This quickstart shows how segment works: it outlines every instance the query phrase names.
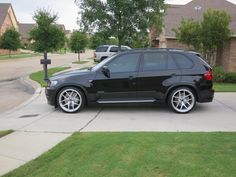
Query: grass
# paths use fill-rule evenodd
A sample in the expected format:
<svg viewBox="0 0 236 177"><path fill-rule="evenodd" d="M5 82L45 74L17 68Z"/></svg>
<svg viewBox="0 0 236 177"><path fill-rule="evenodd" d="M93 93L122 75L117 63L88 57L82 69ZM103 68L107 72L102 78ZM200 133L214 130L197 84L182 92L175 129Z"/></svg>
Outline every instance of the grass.
<svg viewBox="0 0 236 177"><path fill-rule="evenodd" d="M29 76L31 80L33 80L39 83L42 87L46 87L47 85L47 84L44 80L44 71L40 71L30 74L30 76ZM48 69L48 75L49 77L56 73L63 71L70 68L71 67L54 67L56 68L52 68Z"/></svg>
<svg viewBox="0 0 236 177"><path fill-rule="evenodd" d="M71 63L75 64L84 64L90 62L88 61L78 61L74 62Z"/></svg>
<svg viewBox="0 0 236 177"><path fill-rule="evenodd" d="M9 134L13 132L12 130L7 130L3 131L0 131L0 138Z"/></svg>
<svg viewBox="0 0 236 177"><path fill-rule="evenodd" d="M232 83L214 83L214 88L216 92L236 92L236 84Z"/></svg>
<svg viewBox="0 0 236 177"><path fill-rule="evenodd" d="M14 59L27 58L32 57L39 56L42 54L36 53L32 53L34 54L28 53L21 53L19 54L12 54L11 56L7 55L0 55L0 60Z"/></svg>
<svg viewBox="0 0 236 177"><path fill-rule="evenodd" d="M3 177L43 177L47 176L54 177L141 177L201 177L205 176L210 177L234 177L236 173L235 163L236 165L236 133L76 133L55 147L38 158L15 170Z"/></svg>

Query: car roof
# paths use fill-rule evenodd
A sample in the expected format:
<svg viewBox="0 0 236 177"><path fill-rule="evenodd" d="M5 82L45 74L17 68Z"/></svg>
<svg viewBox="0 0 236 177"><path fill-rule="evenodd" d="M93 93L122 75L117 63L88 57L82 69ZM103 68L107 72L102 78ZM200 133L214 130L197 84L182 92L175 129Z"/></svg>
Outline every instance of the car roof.
<svg viewBox="0 0 236 177"><path fill-rule="evenodd" d="M101 45L98 47L118 47L118 45ZM130 47L125 45L121 45L121 47L129 47L130 49Z"/></svg>

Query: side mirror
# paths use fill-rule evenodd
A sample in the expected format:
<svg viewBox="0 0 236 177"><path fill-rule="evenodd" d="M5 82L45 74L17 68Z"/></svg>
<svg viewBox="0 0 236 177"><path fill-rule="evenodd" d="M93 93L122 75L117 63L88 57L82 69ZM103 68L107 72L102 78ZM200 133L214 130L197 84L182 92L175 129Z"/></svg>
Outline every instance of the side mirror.
<svg viewBox="0 0 236 177"><path fill-rule="evenodd" d="M109 66L103 66L102 68L102 72L106 77L110 78L110 71L108 67Z"/></svg>

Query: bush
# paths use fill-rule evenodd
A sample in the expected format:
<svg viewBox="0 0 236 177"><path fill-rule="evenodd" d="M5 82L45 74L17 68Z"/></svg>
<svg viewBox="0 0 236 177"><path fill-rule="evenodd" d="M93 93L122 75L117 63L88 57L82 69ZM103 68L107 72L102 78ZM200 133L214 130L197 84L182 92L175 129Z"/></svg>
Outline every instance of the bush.
<svg viewBox="0 0 236 177"><path fill-rule="evenodd" d="M236 73L234 72L229 72L231 73L226 73L225 76L225 82L228 83L236 83Z"/></svg>
<svg viewBox="0 0 236 177"><path fill-rule="evenodd" d="M213 81L216 82L225 82L226 75L225 77L226 74L223 69L223 67L219 66L221 67L214 67L213 70Z"/></svg>

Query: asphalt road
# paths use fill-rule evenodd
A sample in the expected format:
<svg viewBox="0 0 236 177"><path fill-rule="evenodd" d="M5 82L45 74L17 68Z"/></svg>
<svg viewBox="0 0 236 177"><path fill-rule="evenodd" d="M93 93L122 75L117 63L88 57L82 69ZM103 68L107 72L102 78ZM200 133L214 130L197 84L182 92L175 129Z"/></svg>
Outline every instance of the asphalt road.
<svg viewBox="0 0 236 177"><path fill-rule="evenodd" d="M33 87L29 84L25 82L23 78L32 73L37 71L42 70L42 65L40 65L40 59L43 57L37 57L19 59L5 60L0 60L0 113L6 112L30 98L34 92ZM49 68L59 66L67 65L73 63L71 62L77 61L77 54L50 55L49 53L49 58L53 61ZM82 59L86 58L90 58L94 55L92 51L86 51L86 53L81 55Z"/></svg>

